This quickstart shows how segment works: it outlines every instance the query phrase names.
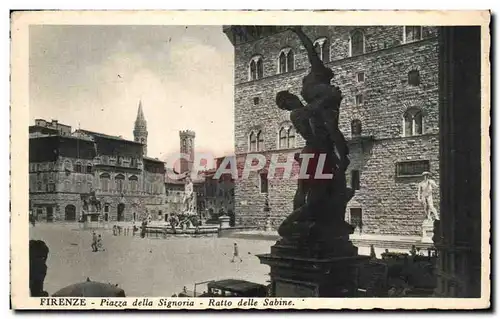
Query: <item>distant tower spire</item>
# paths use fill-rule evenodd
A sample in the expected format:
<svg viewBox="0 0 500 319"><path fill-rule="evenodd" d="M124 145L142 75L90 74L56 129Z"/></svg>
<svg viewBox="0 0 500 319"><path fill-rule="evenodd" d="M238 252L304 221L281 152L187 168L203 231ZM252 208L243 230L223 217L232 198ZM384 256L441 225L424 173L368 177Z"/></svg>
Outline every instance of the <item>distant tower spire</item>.
<svg viewBox="0 0 500 319"><path fill-rule="evenodd" d="M142 105L142 101L140 100L139 102L137 115L133 132L134 136L134 140L143 144L143 156L147 155L147 138L148 134L147 127L147 123L144 116Z"/></svg>

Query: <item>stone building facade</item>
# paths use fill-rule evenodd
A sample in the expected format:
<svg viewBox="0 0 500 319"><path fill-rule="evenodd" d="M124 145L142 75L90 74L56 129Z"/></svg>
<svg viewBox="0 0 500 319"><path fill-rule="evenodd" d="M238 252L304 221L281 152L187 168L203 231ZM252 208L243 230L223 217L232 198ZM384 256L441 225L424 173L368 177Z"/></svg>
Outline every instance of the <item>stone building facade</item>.
<svg viewBox="0 0 500 319"><path fill-rule="evenodd" d="M425 26L306 26L303 30L314 42L320 57L335 73L332 83L340 87L345 97L341 105L340 127L349 143L351 163L347 172L348 183L357 191L347 207L346 218L364 234L421 236L421 226L425 216L421 205L417 200L417 185L423 171L430 171L439 186L438 93L438 51L437 28ZM299 152L304 142L291 125L288 112L278 109L275 102L276 93L285 89L299 96L303 77L310 71L307 55L297 36L283 27L229 26L222 28L234 46L235 68L235 150L239 159L250 153L262 153L268 160L274 153L283 157ZM264 227L266 219L262 212L268 196L272 224L275 229L292 210L292 200L296 187L296 180L268 180L262 174L252 174L249 179L237 181L235 185L236 224ZM434 193L435 205L439 207L439 194Z"/></svg>
<svg viewBox="0 0 500 319"><path fill-rule="evenodd" d="M37 120L34 126L30 127L29 173L30 183L30 208L38 221L64 221L73 222L79 220L83 207L82 196L94 191L102 206L102 216L105 221L125 221L140 220L150 215L160 214L165 200L164 178L165 168L162 161L144 156L145 146L142 141L131 141L118 137L80 129L69 134L65 131L63 135L60 131L51 132L38 124L43 123ZM141 105L139 106L140 122L140 130L135 129L134 132L142 130L146 127Z"/></svg>
<svg viewBox="0 0 500 319"><path fill-rule="evenodd" d="M235 181L231 175L226 173L217 178L216 177L216 172L223 159L224 158L216 158L216 168L209 170L204 173L205 181L204 185L205 191L205 214L206 218L212 221L218 221L218 217L225 215L230 216L230 225L234 226L236 222L235 207Z"/></svg>

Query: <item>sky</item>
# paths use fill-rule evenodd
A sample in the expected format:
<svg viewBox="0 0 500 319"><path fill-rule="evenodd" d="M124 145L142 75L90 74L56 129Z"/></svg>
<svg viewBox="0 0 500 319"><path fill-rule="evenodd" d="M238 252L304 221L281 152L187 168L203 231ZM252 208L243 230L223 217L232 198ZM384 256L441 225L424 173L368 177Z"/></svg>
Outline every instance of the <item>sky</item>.
<svg viewBox="0 0 500 319"><path fill-rule="evenodd" d="M133 140L133 129L139 103L141 99L148 130L148 156L164 159L173 152L179 152L179 131L188 129L196 132L195 151L209 152L217 156L231 155L234 151L233 70L234 60L233 47L223 32L221 26L97 26L31 25L30 30L30 79L29 83L30 105L30 126L38 118L49 120L54 119L74 127L114 135Z"/></svg>

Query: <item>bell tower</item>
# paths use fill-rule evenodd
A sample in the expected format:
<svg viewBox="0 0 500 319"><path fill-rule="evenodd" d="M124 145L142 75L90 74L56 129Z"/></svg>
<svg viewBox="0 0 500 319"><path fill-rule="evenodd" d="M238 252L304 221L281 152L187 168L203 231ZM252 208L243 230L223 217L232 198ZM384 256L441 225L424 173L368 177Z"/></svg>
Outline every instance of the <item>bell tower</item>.
<svg viewBox="0 0 500 319"><path fill-rule="evenodd" d="M188 160L181 158L180 167L180 173L183 173L187 171L191 171L194 160L194 144L195 132L189 130L179 131L180 139L180 153L186 155L190 158Z"/></svg>
<svg viewBox="0 0 500 319"><path fill-rule="evenodd" d="M134 136L134 141L139 142L144 145L143 146L143 156L147 156L147 138L148 134L147 127L147 123L144 116L142 107L142 103L143 102L139 101L138 111L133 132Z"/></svg>

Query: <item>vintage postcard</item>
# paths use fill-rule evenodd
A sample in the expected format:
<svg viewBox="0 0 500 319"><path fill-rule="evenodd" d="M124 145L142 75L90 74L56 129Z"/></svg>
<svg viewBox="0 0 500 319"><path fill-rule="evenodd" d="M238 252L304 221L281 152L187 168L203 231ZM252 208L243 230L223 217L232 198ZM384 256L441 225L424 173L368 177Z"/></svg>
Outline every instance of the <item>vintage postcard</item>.
<svg viewBox="0 0 500 319"><path fill-rule="evenodd" d="M490 307L490 135L489 11L341 11L337 12L273 11L24 11L11 14L11 130L11 297L13 309L137 309L141 310L252 309L482 309Z"/></svg>

